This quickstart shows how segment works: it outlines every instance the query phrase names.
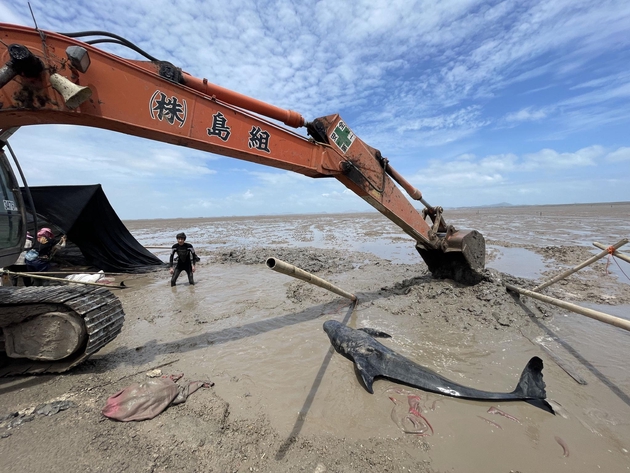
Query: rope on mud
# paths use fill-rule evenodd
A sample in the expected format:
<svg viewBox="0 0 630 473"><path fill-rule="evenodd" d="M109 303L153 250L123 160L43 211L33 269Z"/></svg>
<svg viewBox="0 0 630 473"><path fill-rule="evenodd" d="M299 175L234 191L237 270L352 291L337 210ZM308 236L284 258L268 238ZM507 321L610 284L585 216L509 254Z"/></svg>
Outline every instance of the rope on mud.
<svg viewBox="0 0 630 473"><path fill-rule="evenodd" d="M298 415L291 432L287 438L280 447L275 456L278 461L284 459L288 451L296 441L301 431L308 413L313 402L322 380L335 350L332 346L329 346L323 361L315 378L303 405L301 409L298 411ZM341 323L346 326L358 303L358 298L351 302Z"/></svg>
<svg viewBox="0 0 630 473"><path fill-rule="evenodd" d="M613 256L613 261L614 261L618 268L625 277L630 281L630 277L628 277L628 276L623 270L616 259Z"/></svg>

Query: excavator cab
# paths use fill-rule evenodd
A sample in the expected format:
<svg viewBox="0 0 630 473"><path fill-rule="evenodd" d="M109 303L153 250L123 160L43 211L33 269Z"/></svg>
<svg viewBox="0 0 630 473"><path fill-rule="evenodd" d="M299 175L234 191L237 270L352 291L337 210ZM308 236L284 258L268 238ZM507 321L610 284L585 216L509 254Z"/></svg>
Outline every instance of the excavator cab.
<svg viewBox="0 0 630 473"><path fill-rule="evenodd" d="M2 197L2 204L0 207L0 267L5 267L15 263L21 253L25 243L26 235L26 221L25 208L20 189L4 150L0 147L0 193Z"/></svg>

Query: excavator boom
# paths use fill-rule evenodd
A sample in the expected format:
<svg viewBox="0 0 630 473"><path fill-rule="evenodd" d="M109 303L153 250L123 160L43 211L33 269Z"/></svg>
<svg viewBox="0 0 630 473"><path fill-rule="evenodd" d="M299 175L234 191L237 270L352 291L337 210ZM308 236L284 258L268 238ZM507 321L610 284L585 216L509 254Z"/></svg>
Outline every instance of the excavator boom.
<svg viewBox="0 0 630 473"><path fill-rule="evenodd" d="M427 205L419 191L406 182L379 152L356 137L340 115L329 115L307 123L299 113L272 106L194 77L169 63L161 61L132 61L113 55L66 35L6 24L0 24L0 120L0 130L32 124L72 124L102 128L292 171L315 178L334 177L396 224L416 241L416 247L434 275L466 280L485 265L485 242L477 231L458 231L444 221L441 208ZM290 127L306 126L310 140L259 115L278 120ZM405 189L413 199L421 201L425 209L420 213L398 187L397 183Z"/></svg>

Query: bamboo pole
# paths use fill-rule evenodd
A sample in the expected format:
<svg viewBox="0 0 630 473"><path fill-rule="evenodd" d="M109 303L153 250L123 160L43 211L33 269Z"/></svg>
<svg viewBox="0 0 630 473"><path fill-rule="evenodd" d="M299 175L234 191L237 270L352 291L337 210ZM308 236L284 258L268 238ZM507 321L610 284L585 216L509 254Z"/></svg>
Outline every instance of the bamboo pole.
<svg viewBox="0 0 630 473"><path fill-rule="evenodd" d="M613 253L612 254L617 257L629 263L630 263L630 256L620 252L615 249ZM599 248L604 250L608 250L608 247L600 243L594 241L593 245Z"/></svg>
<svg viewBox="0 0 630 473"><path fill-rule="evenodd" d="M537 292L551 285L560 280L565 278L583 268L604 257L609 254L607 249L592 257L580 264L571 269L567 270L563 272L546 282L534 288L533 291ZM629 239L623 239L612 246L615 250L629 242Z"/></svg>
<svg viewBox="0 0 630 473"><path fill-rule="evenodd" d="M539 300L571 311L621 328L630 332L630 320L623 319L606 313L583 307L545 295L511 285L506 283L505 285L507 289Z"/></svg>
<svg viewBox="0 0 630 473"><path fill-rule="evenodd" d="M355 301L358 300L356 296L341 289L325 280L318 277L297 267L276 258L271 257L266 260L266 265L271 269L275 271L304 281L310 283L328 290L339 295Z"/></svg>
<svg viewBox="0 0 630 473"><path fill-rule="evenodd" d="M39 274L16 272L6 270L2 271L6 274L19 276L39 279L50 280L59 282L63 282L69 284L78 284L89 285L94 286L105 287L109 289L125 289L127 288L122 281L119 285L111 285L99 283L87 282L76 281L70 280L63 278L57 278L53 277L43 276Z"/></svg>
<svg viewBox="0 0 630 473"><path fill-rule="evenodd" d="M101 272L71 271L46 271L46 275L63 275L86 274L92 275L96 274L100 274L104 276L120 275L124 275L129 273L123 273L105 272L101 273ZM22 272L22 274L30 276L33 275L39 275L42 273Z"/></svg>

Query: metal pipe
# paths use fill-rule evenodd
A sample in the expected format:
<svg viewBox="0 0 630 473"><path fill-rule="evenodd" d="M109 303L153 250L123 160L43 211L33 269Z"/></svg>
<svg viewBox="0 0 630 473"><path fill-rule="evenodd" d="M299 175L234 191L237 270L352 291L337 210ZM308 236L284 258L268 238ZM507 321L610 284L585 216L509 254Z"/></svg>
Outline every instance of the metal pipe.
<svg viewBox="0 0 630 473"><path fill-rule="evenodd" d="M389 176L401 186L408 194L412 199L421 201L428 209L432 208L428 203L423 200L422 194L420 190L416 188L410 183L390 165L388 161L386 161L385 170Z"/></svg>
<svg viewBox="0 0 630 473"><path fill-rule="evenodd" d="M296 128L304 126L305 121L301 114L291 110L283 109L223 87L211 83L206 79L201 79L194 77L187 73L183 72L184 85L208 95L213 96L222 101L230 104L280 121L289 126Z"/></svg>
<svg viewBox="0 0 630 473"><path fill-rule="evenodd" d="M505 284L505 287L510 290L533 298L571 311L621 328L630 332L630 320L619 318L606 313L583 307L567 302L548 296L514 286L509 284Z"/></svg>
<svg viewBox="0 0 630 473"><path fill-rule="evenodd" d="M17 71L13 68L10 62L0 68L0 89L2 88L17 75Z"/></svg>
<svg viewBox="0 0 630 473"><path fill-rule="evenodd" d="M537 292L543 289L560 280L565 278L583 268L608 255L608 248L606 250L592 257L580 264L571 269L565 271L546 282L534 288L533 291ZM629 242L629 239L623 239L612 246L615 250Z"/></svg>
<svg viewBox="0 0 630 473"><path fill-rule="evenodd" d="M384 158L384 168L386 173L406 191L409 196L413 199L421 202L427 210L429 215L434 223L436 223L436 209L432 206L424 199L420 190L416 188L410 183L388 163L390 162ZM442 228L445 232L446 226L446 222L440 213L435 232L438 228Z"/></svg>
<svg viewBox="0 0 630 473"><path fill-rule="evenodd" d="M620 252L615 249L613 253L612 252L613 256L617 257L629 263L630 263L630 256ZM608 251L608 247L600 243L594 241L593 245L603 250L604 250Z"/></svg>
<svg viewBox="0 0 630 473"><path fill-rule="evenodd" d="M339 295L354 301L358 300L356 296L341 289L325 280L318 277L297 267L276 258L271 257L266 260L266 266L275 271L315 285L321 287Z"/></svg>

